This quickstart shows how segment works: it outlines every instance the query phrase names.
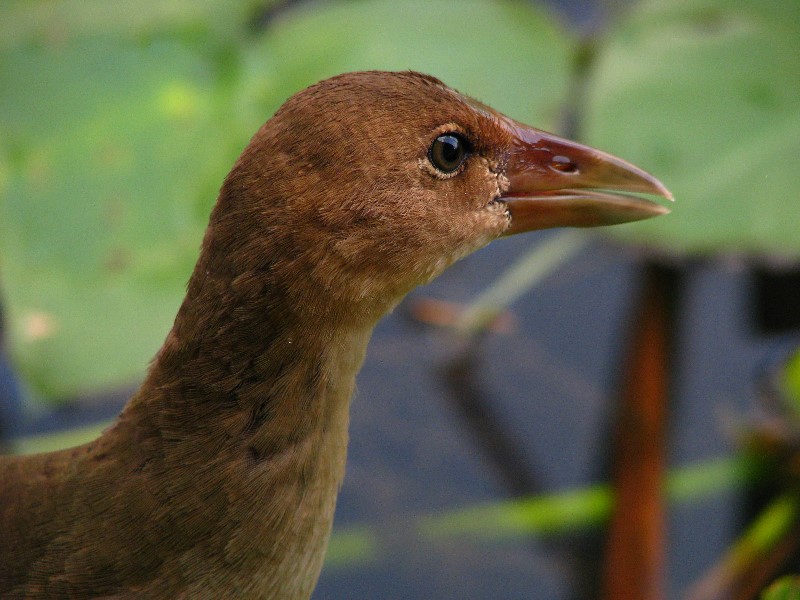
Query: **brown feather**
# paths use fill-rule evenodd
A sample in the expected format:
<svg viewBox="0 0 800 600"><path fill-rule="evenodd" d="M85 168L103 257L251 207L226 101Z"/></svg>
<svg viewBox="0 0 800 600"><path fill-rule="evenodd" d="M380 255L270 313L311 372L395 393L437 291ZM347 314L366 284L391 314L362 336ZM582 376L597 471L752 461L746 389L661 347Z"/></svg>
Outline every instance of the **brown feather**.
<svg viewBox="0 0 800 600"><path fill-rule="evenodd" d="M182 308L146 379L113 426L91 444L51 454L0 458L0 525L0 594L3 598L172 597L209 598L229 597L308 598L319 574L345 464L349 401L374 323L411 288L431 278L453 260L496 237L508 223L502 211L494 214L494 227L455 221L466 204L484 205L499 184L488 170L440 195L436 180L420 170L434 127L451 121L477 127L478 114L434 78L413 73L393 74L375 72L341 76L316 85L291 98L254 136L222 186Z"/></svg>
<svg viewBox="0 0 800 600"><path fill-rule="evenodd" d="M345 465L350 396L374 325L414 287L431 280L453 262L506 232L512 215L501 196L512 183L506 171L511 154L525 151L515 164L543 155L539 145L532 152L518 137L520 125L418 73L363 72L325 80L293 96L254 136L222 185L183 304L144 381L112 427L90 444L49 454L0 459L0 598L245 598L304 599L310 596L321 568ZM434 139L454 131L470 141L470 154L460 170L448 176L434 167L427 153ZM539 170L578 183L574 175L547 171L546 163ZM527 211L524 229L535 220L535 212Z"/></svg>

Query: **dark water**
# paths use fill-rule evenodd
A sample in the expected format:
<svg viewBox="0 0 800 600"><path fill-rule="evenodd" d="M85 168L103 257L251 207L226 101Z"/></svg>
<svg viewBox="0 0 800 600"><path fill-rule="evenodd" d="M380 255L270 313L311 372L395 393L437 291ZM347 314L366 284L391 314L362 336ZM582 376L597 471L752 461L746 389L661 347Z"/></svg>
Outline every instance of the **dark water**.
<svg viewBox="0 0 800 600"><path fill-rule="evenodd" d="M629 252L597 242L576 259L512 306L519 326L509 335L492 334L483 340L474 369L476 384L502 434L521 454L515 482L465 418L440 372L460 348L449 333L418 327L400 310L382 323L375 334L354 401L348 473L339 502L336 527L368 522L390 539L367 568L325 570L314 598L593 598L600 550L597 532L555 540L524 538L497 543L456 539L430 544L407 532L417 516L513 497L521 484L540 494L590 485L606 479L618 362L624 344L635 287L635 261ZM677 357L673 369L677 377L671 408L670 465L685 465L730 454L734 447L733 426L756 402L755 379L773 344L756 338L748 327L748 278L746 272L712 264L688 270ZM674 597L718 558L742 526L741 499L729 491L714 498L672 507L668 519L670 597ZM415 294L466 302L533 239L503 241L455 267L435 283Z"/></svg>
<svg viewBox="0 0 800 600"><path fill-rule="evenodd" d="M486 335L475 352L469 393L484 403L494 433L488 437L476 434L474 421L466 417L456 397L465 390L454 390L442 373L464 347L450 332L423 326L409 318L407 306L421 295L467 303L522 252L550 234L533 235L500 241L460 263L428 287L418 290L378 327L374 334L352 406L351 440L347 474L338 504L336 531L364 524L379 536L380 544L369 561L324 569L315 599L366 598L593 598L600 551L598 531L547 540L524 536L498 542L456 538L428 542L414 532L419 517L514 497L520 493L543 494L591 485L606 480L617 371L635 294L636 253L599 240L511 306L516 324L511 333ZM676 376L670 414L669 463L679 466L732 454L734 425L758 404L756 380L778 345L774 339L758 338L750 328L749 277L746 271L711 262L687 267L674 372ZM743 525L742 498L728 491L710 499L671 507L668 518L670 597L674 597L718 558ZM96 420L115 413L126 394L121 393L105 408L72 408L25 422L23 430L51 430ZM510 445L516 451L508 465L501 461L509 456L493 445ZM13 392L8 377L3 377L0 392ZM5 423L13 427L13 413L6 402Z"/></svg>

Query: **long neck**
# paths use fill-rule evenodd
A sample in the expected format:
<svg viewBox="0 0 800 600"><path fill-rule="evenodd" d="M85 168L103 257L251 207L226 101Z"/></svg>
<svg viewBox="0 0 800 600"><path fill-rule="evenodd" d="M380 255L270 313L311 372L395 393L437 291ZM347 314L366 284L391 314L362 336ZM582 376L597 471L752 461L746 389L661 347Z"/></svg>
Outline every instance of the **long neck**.
<svg viewBox="0 0 800 600"><path fill-rule="evenodd" d="M266 263L246 272L230 272L224 259L217 265L204 253L196 268L174 326L150 370L148 378L121 417L119 427L136 431L136 443L150 473L162 475L162 501L179 504L192 536L221 536L219 544L237 571L224 575L232 584L272 597L307 598L319 573L332 522L336 496L344 474L349 408L355 377L362 363L375 320L344 319L328 302L324 290L305 289L302 303L288 281L274 278L275 269ZM191 481L169 481L169 473L186 473Z"/></svg>
<svg viewBox="0 0 800 600"><path fill-rule="evenodd" d="M212 291L218 301L199 301L190 292L182 307L175 324L151 369L140 396L160 398L169 405L167 411L159 414L159 425L188 433L201 430L208 434L222 431L235 442L248 448L253 459L261 460L289 449L316 431L331 429L331 419L347 411L355 377L361 365L373 326L372 322L361 324L334 322L305 311L302 307L287 306L287 300L278 288L266 283L264 288L244 296L232 294L228 283L226 291Z"/></svg>

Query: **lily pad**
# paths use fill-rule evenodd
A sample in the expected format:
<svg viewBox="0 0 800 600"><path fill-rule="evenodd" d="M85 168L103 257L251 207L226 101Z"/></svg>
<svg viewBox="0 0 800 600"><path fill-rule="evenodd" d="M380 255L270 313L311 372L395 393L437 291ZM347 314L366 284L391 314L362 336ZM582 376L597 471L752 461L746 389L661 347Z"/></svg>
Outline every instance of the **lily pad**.
<svg viewBox="0 0 800 600"><path fill-rule="evenodd" d="M28 44L46 42L61 44L83 37L120 35L126 37L165 34L172 37L181 32L191 36L211 34L223 37L240 36L242 26L255 16L257 9L265 10L279 0L234 0L227 2L216 0L138 0L134 9L128 0L46 0L34 2L27 0L4 0L0 5L0 49L8 49Z"/></svg>
<svg viewBox="0 0 800 600"><path fill-rule="evenodd" d="M8 313L11 354L29 386L47 396L69 396L89 389L115 386L139 377L169 329L194 261L210 207L235 151L229 142L230 125L217 113L218 86L214 70L205 59L179 42L133 43L105 38L78 41L62 47L34 46L9 51L0 55L0 150L6 161L4 193L0 205L0 251L3 291Z"/></svg>
<svg viewBox="0 0 800 600"><path fill-rule="evenodd" d="M55 398L127 384L138 379L168 332L196 257L210 208L228 168L255 129L292 93L328 75L355 69L416 69L429 72L521 119L550 128L556 120L567 88L571 42L553 19L523 3L420 1L401 3L386 0L318 5L288 10L257 37L243 33L223 40L194 21L186 3L172 0L161 7L163 22L149 14L114 18L122 3L108 2L91 14L70 13L76 2L54 0L46 5L67 15L62 19L25 17L23 4L11 0L2 14L16 14L19 30L0 47L0 270L9 323L9 350L29 389L41 396ZM229 3L204 1L198 6L206 17L223 10ZM241 21L243 1L220 20ZM115 37L97 32L105 18Z"/></svg>
<svg viewBox="0 0 800 600"><path fill-rule="evenodd" d="M646 0L606 35L592 79L586 123L586 141L622 156L650 170L668 186L677 198L672 215L616 228L608 232L667 251L693 255L725 252L795 260L800 254L800 30L800 3L764 0Z"/></svg>
<svg viewBox="0 0 800 600"><path fill-rule="evenodd" d="M257 101L257 106L274 110L288 95L321 79L343 72L372 69L395 70L417 70L439 77L448 85L485 102L515 118L540 127L553 128L561 115L570 74L570 61L575 42L549 13L527 3L478 0L456 3L446 0L370 0L359 2L340 2L315 5L313 10L300 7L287 13L273 23L249 54L249 97Z"/></svg>

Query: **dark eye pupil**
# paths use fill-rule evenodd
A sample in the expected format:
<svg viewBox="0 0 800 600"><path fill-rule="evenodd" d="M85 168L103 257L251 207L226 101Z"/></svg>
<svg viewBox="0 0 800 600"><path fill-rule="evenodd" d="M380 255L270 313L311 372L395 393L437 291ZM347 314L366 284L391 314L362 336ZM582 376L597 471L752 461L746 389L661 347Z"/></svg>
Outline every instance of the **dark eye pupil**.
<svg viewBox="0 0 800 600"><path fill-rule="evenodd" d="M436 138L431 146L429 153L429 157L432 164L439 170L445 173L451 173L458 169L466 157L466 143L462 137L456 134L443 134Z"/></svg>

